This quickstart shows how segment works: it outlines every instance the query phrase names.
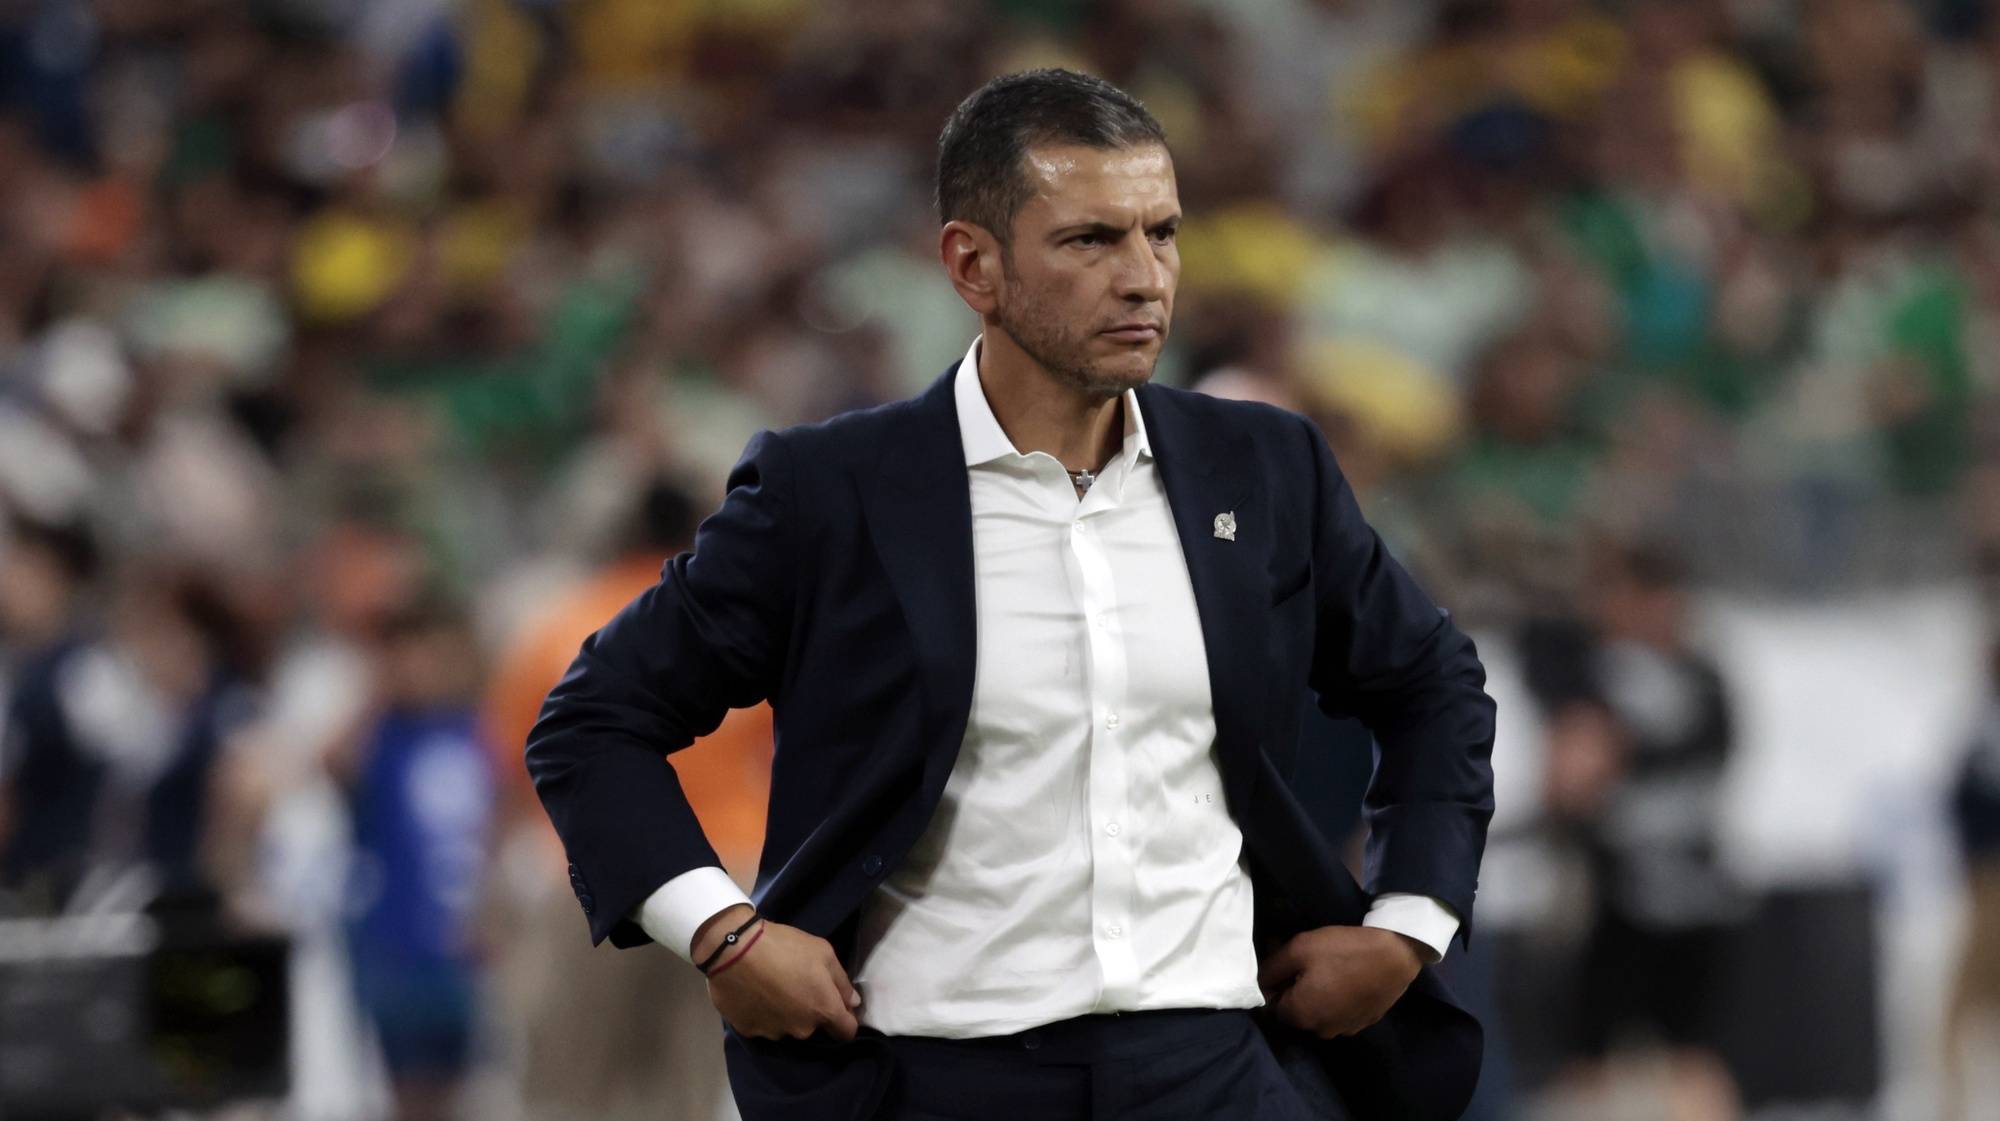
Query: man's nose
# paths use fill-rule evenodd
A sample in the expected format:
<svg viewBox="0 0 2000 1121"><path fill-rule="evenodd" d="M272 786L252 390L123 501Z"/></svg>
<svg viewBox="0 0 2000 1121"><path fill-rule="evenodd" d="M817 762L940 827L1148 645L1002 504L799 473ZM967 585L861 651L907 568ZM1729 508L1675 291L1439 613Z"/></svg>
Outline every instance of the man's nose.
<svg viewBox="0 0 2000 1121"><path fill-rule="evenodd" d="M1123 243L1117 277L1119 294L1126 299L1140 303L1162 301L1167 297L1170 276L1166 263L1160 260L1148 238L1142 234L1136 238L1129 238Z"/></svg>

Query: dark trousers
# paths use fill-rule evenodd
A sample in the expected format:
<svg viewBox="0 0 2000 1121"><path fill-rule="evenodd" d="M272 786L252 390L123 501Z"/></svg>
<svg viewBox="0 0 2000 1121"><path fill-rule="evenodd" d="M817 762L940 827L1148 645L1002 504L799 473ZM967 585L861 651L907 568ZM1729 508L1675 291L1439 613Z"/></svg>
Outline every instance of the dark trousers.
<svg viewBox="0 0 2000 1121"><path fill-rule="evenodd" d="M1012 1035L966 1040L889 1037L897 1071L878 1121L1212 1121L1325 1121L1335 1114L1309 1109L1281 1068L1249 1013L1241 1011L1175 1010L1083 1016Z"/></svg>

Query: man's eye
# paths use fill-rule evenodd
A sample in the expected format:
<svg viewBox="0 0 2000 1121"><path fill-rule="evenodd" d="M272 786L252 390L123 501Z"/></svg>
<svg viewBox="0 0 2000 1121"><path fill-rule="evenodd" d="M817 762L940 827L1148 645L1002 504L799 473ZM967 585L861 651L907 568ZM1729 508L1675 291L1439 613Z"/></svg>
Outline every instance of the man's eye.
<svg viewBox="0 0 2000 1121"><path fill-rule="evenodd" d="M1163 243L1174 241L1178 232L1176 227L1163 227L1154 230L1152 235L1155 240Z"/></svg>
<svg viewBox="0 0 2000 1121"><path fill-rule="evenodd" d="M1081 234L1071 239L1073 244L1088 247L1093 247L1104 243L1100 234Z"/></svg>

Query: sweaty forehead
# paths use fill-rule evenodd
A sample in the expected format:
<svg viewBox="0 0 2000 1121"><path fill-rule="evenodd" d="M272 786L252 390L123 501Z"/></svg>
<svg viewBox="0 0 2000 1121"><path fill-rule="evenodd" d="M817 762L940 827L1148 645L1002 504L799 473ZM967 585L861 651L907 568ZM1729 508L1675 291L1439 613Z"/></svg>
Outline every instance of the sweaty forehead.
<svg viewBox="0 0 2000 1121"><path fill-rule="evenodd" d="M1032 147L1024 159L1024 171L1034 191L1026 209L1054 221L1088 218L1094 220L1157 220L1180 210L1171 156L1163 146L1147 145L1110 149L1068 145Z"/></svg>

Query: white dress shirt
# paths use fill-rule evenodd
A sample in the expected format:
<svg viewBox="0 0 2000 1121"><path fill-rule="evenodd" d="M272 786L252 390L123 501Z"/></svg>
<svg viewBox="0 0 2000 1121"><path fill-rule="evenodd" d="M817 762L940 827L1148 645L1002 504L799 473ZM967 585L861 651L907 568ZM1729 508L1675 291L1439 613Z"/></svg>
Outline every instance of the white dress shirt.
<svg viewBox="0 0 2000 1121"><path fill-rule="evenodd" d="M1002 430L980 386L977 339L955 376L956 401L971 490L977 641L974 693L966 735L934 818L901 865L864 904L853 971L863 1023L889 1034L964 1037L1008 1033L1084 1013L1159 1008L1249 1008L1262 1003L1251 931L1253 901L1239 831L1223 803L1204 642L1189 576L1134 392L1125 394L1123 446L1080 500L1060 461L1043 452L1020 454ZM702 921L748 898L718 867L678 875L647 899L636 918L650 936L686 958ZM1385 893L1364 921L1411 936L1441 956L1459 920L1430 897Z"/></svg>

